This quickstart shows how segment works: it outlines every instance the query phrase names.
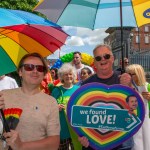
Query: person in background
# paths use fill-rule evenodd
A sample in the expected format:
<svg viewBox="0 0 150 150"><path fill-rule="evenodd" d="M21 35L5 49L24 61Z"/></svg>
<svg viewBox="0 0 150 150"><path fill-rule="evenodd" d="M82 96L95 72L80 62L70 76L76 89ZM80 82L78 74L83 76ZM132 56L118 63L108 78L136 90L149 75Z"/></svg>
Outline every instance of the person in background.
<svg viewBox="0 0 150 150"><path fill-rule="evenodd" d="M48 84L52 83L52 78L50 72L48 71L44 77L41 83L40 88L44 93L49 94L50 94L50 91L48 87Z"/></svg>
<svg viewBox="0 0 150 150"><path fill-rule="evenodd" d="M77 71L77 80L80 81L81 79L81 69L85 67L89 68L91 71L93 75L94 73L94 72L92 68L90 66L82 64L81 60L82 61L81 53L77 51L73 53L73 62L72 60L73 67L74 65Z"/></svg>
<svg viewBox="0 0 150 150"><path fill-rule="evenodd" d="M138 64L133 64L131 65L130 65L126 68L126 72L130 74L132 79L133 87L143 96L143 100L145 108L145 118L143 124L137 133L133 136L134 140L134 145L133 150L150 150L150 125L149 110L150 112L148 105L148 101L150 101L150 92L148 90L148 86L147 88L148 83L147 83L144 70L142 66Z"/></svg>
<svg viewBox="0 0 150 150"><path fill-rule="evenodd" d="M88 78L92 75L92 72L89 68L85 67L81 69L81 81L77 82L76 84L80 86L82 82Z"/></svg>
<svg viewBox="0 0 150 150"><path fill-rule="evenodd" d="M128 58L124 58L124 66L125 70L126 68L129 64L129 62ZM123 71L122 68L122 60L120 58L120 67L117 69L115 70L118 71L122 72Z"/></svg>
<svg viewBox="0 0 150 150"><path fill-rule="evenodd" d="M3 75L1 76L0 77L0 91L5 89L9 89L18 88L18 84L17 84L16 80L8 76L4 75ZM1 114L0 115L0 135L2 135L3 131L3 126Z"/></svg>
<svg viewBox="0 0 150 150"><path fill-rule="evenodd" d="M120 76L120 72L114 71L113 70L114 57L110 47L109 46L104 44L105 45L99 45L94 48L93 52L94 60L94 64L96 68L97 69L96 74L93 75L83 82L82 85L84 85L88 83L96 82L106 84L108 85L121 84L128 86L131 86L131 78L129 74L125 73L121 75ZM120 145L112 149L113 150L131 150L133 146L133 140L131 137L130 139L126 141ZM92 150L94 149L89 146L89 142L87 138L83 136L78 138L81 143L84 147L81 149L86 150Z"/></svg>
<svg viewBox="0 0 150 150"><path fill-rule="evenodd" d="M48 70L44 60L40 54L36 53L32 53L30 54L26 54L20 61L18 67L18 73L22 80L22 87L14 89L4 90L0 92L0 109L9 108L18 108L22 109L22 113L17 126L15 130L10 130L10 132L6 132L2 135L5 137L7 145L11 147L14 150L57 150L59 145L60 124L59 123L59 113L58 106L55 99L51 96L42 92L40 89L40 84Z"/></svg>
<svg viewBox="0 0 150 150"><path fill-rule="evenodd" d="M60 81L58 77L58 69L56 68L51 68L50 71L52 79L52 83L56 86Z"/></svg>
<svg viewBox="0 0 150 150"><path fill-rule="evenodd" d="M0 91L6 89L18 88L18 84L17 84L16 80L8 76L4 75L2 76L0 76Z"/></svg>
<svg viewBox="0 0 150 150"><path fill-rule="evenodd" d="M76 78L76 70L74 66L73 66L69 63L64 63L58 71L58 76L62 84L61 86L56 86L52 92L52 96L56 98L58 105L59 109L61 130L60 135L60 141L59 150L69 150L69 146L70 148L70 150L79 150L78 147L78 138L76 134L73 131L67 119L66 112L67 102L68 104L69 99L74 92L80 87L76 85L74 85ZM73 141L73 145L72 143ZM76 137L73 137L74 136ZM75 148L76 147L78 148Z"/></svg>

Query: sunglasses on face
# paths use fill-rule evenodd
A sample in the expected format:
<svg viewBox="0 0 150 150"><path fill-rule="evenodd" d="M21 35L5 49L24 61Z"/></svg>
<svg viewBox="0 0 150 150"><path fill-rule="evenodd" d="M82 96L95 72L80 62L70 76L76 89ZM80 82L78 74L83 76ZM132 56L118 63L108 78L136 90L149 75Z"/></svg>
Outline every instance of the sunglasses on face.
<svg viewBox="0 0 150 150"><path fill-rule="evenodd" d="M101 56L96 56L95 59L97 61L101 61L102 59L103 58L107 60L108 59L110 59L111 55L109 54L105 54Z"/></svg>
<svg viewBox="0 0 150 150"><path fill-rule="evenodd" d="M129 64L129 62L124 62L125 64Z"/></svg>
<svg viewBox="0 0 150 150"><path fill-rule="evenodd" d="M40 72L44 72L46 68L42 65L38 65L28 64L23 64L22 67L24 67L25 71L32 71L36 68L37 71Z"/></svg>

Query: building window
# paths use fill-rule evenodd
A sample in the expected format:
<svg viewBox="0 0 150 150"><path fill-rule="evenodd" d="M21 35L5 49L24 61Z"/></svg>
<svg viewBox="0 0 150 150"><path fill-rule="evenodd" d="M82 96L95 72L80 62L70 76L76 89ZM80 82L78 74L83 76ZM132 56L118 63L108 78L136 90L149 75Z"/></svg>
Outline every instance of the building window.
<svg viewBox="0 0 150 150"><path fill-rule="evenodd" d="M145 27L144 31L147 32L149 32L149 26L145 26Z"/></svg>
<svg viewBox="0 0 150 150"><path fill-rule="evenodd" d="M145 44L148 44L149 42L149 36L145 36Z"/></svg>
<svg viewBox="0 0 150 150"><path fill-rule="evenodd" d="M140 36L136 36L136 43L140 43Z"/></svg>

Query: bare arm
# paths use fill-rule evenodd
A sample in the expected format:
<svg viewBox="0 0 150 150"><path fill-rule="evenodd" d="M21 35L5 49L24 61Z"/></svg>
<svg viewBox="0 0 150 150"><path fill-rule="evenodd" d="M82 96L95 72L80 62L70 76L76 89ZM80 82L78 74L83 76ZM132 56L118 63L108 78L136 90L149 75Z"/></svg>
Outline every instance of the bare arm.
<svg viewBox="0 0 150 150"><path fill-rule="evenodd" d="M42 140L37 141L33 142L27 142L23 143L23 145L21 149L19 150L58 150L59 144L59 136L50 136L52 137L48 137Z"/></svg>

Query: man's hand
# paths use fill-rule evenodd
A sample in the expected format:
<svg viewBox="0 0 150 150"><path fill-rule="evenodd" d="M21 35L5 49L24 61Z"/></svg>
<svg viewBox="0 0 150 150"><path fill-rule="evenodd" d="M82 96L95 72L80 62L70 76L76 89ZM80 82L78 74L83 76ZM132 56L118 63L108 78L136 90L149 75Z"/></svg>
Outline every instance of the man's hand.
<svg viewBox="0 0 150 150"><path fill-rule="evenodd" d="M120 77L120 84L131 87L132 83L131 81L131 77L128 73L124 73L118 77Z"/></svg>
<svg viewBox="0 0 150 150"><path fill-rule="evenodd" d="M66 107L62 104L57 105L59 106L59 111L61 111Z"/></svg>
<svg viewBox="0 0 150 150"><path fill-rule="evenodd" d="M13 130L9 131L11 132L5 132L4 135L5 139L6 137L6 141L7 145L11 147L12 149L17 150L21 150L21 149L23 145L23 144L20 139L19 134L17 131Z"/></svg>
<svg viewBox="0 0 150 150"><path fill-rule="evenodd" d="M81 144L82 145L85 147L88 147L89 146L89 142L87 138L84 136L82 137L78 137L78 140Z"/></svg>
<svg viewBox="0 0 150 150"><path fill-rule="evenodd" d="M150 100L150 92L142 92L142 94L143 98L148 100L149 102Z"/></svg>

